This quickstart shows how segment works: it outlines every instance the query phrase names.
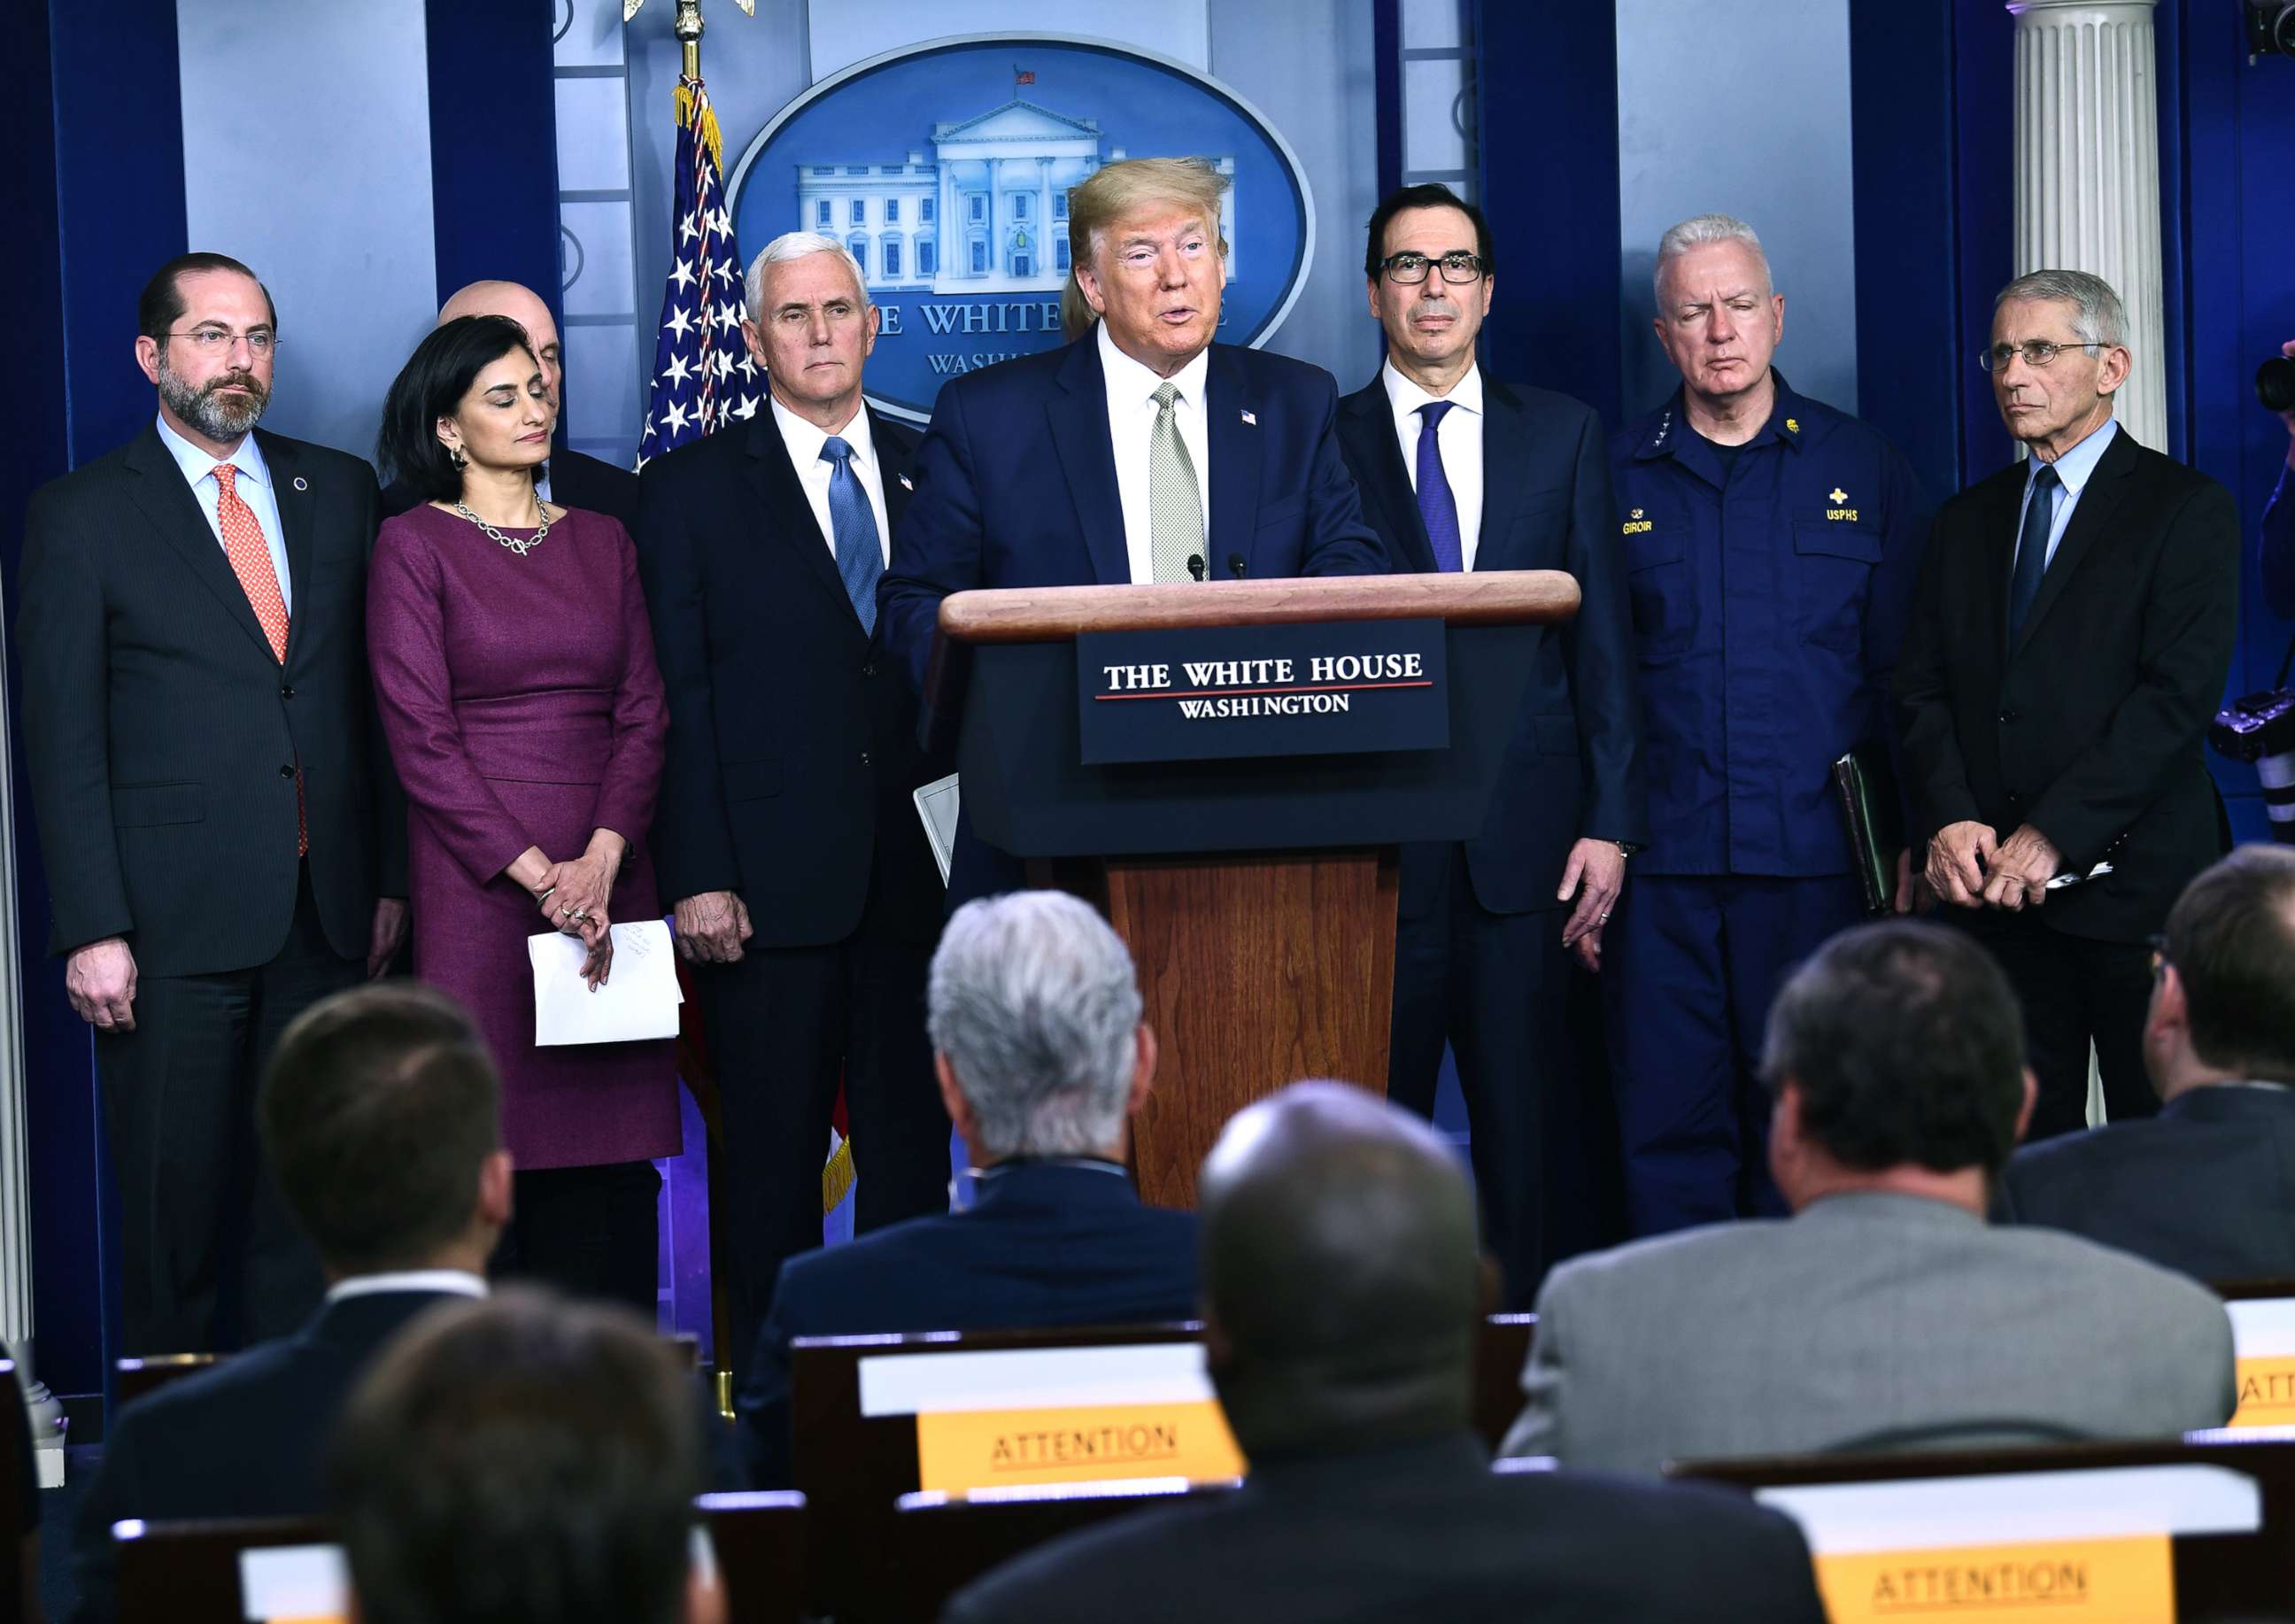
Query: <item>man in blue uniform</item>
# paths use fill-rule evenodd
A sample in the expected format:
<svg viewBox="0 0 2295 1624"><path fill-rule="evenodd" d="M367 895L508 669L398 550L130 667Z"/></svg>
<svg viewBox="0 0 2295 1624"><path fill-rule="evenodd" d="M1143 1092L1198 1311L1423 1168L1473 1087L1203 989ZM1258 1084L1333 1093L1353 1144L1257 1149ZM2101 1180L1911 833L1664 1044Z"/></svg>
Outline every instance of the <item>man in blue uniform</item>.
<svg viewBox="0 0 2295 1624"><path fill-rule="evenodd" d="M1631 1228L1643 1236L1780 1207L1767 1179L1762 1147L1768 1107L1755 1072L1770 1001L1791 967L1863 912L1843 817L1831 789L1830 763L1849 750L1890 740L1885 697L1913 595L1930 509L1901 453L1866 424L1793 391L1769 362L1784 327L1784 305L1754 231L1727 216L1703 215L1667 231L1657 252L1655 332L1684 382L1670 401L1614 437L1610 447L1626 556L1645 729L1650 837L1608 927L1604 983Z"/></svg>

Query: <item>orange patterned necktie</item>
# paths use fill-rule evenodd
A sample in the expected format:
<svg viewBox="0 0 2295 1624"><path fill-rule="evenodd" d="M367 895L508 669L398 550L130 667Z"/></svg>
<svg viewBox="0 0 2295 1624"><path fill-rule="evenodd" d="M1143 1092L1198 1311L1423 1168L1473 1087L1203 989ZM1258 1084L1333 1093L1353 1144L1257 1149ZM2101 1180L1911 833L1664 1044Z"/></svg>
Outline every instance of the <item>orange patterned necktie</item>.
<svg viewBox="0 0 2295 1624"><path fill-rule="evenodd" d="M213 469L218 492L217 518L226 556L246 594L276 659L283 664L290 630L290 618L268 545L255 513L235 490L236 466L223 462ZM300 765L296 770L298 832L298 856L308 854L308 841Z"/></svg>

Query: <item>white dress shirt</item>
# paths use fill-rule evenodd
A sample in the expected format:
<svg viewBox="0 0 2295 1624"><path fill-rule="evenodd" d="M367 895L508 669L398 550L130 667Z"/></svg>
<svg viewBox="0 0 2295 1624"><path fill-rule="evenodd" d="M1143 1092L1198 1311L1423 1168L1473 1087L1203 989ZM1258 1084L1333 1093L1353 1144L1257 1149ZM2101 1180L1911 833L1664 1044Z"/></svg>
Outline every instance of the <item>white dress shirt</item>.
<svg viewBox="0 0 2295 1624"><path fill-rule="evenodd" d="M788 410L777 398L771 401L772 415L833 560L837 543L828 500L835 465L819 454L830 434ZM865 404L837 434L852 448L851 467L868 499L875 522L883 560L889 567L889 543L884 489Z"/></svg>
<svg viewBox="0 0 2295 1624"><path fill-rule="evenodd" d="M1483 388L1478 364L1470 367L1447 396L1433 396L1398 371L1390 359L1382 368L1381 379L1389 398L1404 466L1416 493L1417 482L1417 450L1423 425L1420 408L1440 398L1455 408L1442 414L1437 428L1437 445L1458 515L1463 568L1470 573L1475 566L1483 503Z"/></svg>
<svg viewBox="0 0 2295 1624"><path fill-rule="evenodd" d="M1097 323L1097 341L1105 379L1109 426L1131 581L1137 584L1155 582L1149 500L1150 437L1158 412L1153 395L1166 380L1179 390L1174 404L1174 421L1193 466L1203 513L1203 533L1209 549L1209 465L1205 394L1208 370L1208 348L1167 380L1117 347L1104 320Z"/></svg>
<svg viewBox="0 0 2295 1624"><path fill-rule="evenodd" d="M191 443L159 417L156 423L160 438L182 470L203 511L219 547L224 546L218 510L219 486L213 471L219 462L228 462L238 469L233 488L257 518L265 540L284 604L291 618L293 611L293 590L284 547L282 528L268 469L250 430L228 459L219 459Z"/></svg>
<svg viewBox="0 0 2295 1624"><path fill-rule="evenodd" d="M2032 482L2041 466L2053 466L2062 484L2055 499L2043 570L2052 563L2084 489L2119 428L2115 419L2107 419L2104 424L2059 457L2054 464L2043 464L2036 458L2030 458L2023 500L2029 508ZM2018 552L2021 552L2024 510L2020 510Z"/></svg>
<svg viewBox="0 0 2295 1624"><path fill-rule="evenodd" d="M453 1294L482 1300L489 1295L486 1281L476 1275L453 1269L380 1272L350 1277L335 1283L327 1292L325 1301L331 1304L353 1297L391 1293L419 1292Z"/></svg>

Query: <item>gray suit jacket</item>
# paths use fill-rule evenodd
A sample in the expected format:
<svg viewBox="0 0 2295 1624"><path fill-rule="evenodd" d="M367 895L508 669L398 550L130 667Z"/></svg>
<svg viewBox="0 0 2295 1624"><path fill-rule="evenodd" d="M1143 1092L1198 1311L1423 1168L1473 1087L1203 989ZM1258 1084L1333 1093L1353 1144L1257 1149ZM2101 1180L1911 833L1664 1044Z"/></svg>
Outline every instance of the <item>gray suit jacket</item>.
<svg viewBox="0 0 2295 1624"><path fill-rule="evenodd" d="M1572 1466L1655 1473L1667 1459L2160 1436L2222 1424L2234 1408L2234 1348L2223 1304L2191 1280L2072 1236L2034 1229L1998 1228L1946 1202L1883 1193L1821 1199L1791 1220L1719 1224L1572 1261L1550 1276L1539 1299L1536 1339L1522 1380L1528 1405L1504 1443L1505 1455L1554 1455Z"/></svg>

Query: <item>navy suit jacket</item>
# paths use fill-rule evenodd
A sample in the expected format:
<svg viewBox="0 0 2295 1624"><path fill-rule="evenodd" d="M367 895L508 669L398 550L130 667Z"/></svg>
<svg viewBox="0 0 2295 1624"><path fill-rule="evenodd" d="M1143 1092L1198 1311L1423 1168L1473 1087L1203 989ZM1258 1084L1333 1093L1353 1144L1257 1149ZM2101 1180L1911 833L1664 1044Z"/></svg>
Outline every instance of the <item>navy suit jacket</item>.
<svg viewBox="0 0 2295 1624"><path fill-rule="evenodd" d="M2158 1116L2049 1139L2020 1151L2009 1163L2002 1204L2014 1221L2064 1229L2213 1285L2295 1277L2295 1089L2204 1085L2167 1102Z"/></svg>
<svg viewBox="0 0 2295 1624"><path fill-rule="evenodd" d="M1469 876L1481 906L1498 914L1553 910L1570 848L1581 836L1646 843L1640 715L1629 598L1601 424L1593 409L1558 393L1502 383L1485 375L1482 425L1484 488L1475 571L1554 569L1577 578L1583 600L1576 618L1540 638L1512 741L1492 794L1484 833L1466 844ZM1395 432L1390 399L1379 376L1341 403L1339 429L1344 453L1395 573L1433 572L1436 565ZM1420 844L1403 852L1402 908L1422 910L1445 847Z"/></svg>
<svg viewBox="0 0 2295 1624"><path fill-rule="evenodd" d="M1131 583L1131 576L1096 332L1062 348L999 363L943 385L916 462L916 496L895 533L891 567L879 583L880 620L892 650L921 691L940 600L963 589ZM1208 569L1216 579L1230 576L1229 556L1240 553L1251 578L1383 573L1384 554L1364 519L1335 435L1336 385L1321 369L1262 351L1214 343L1210 348L1205 394L1209 471Z"/></svg>
<svg viewBox="0 0 2295 1624"><path fill-rule="evenodd" d="M1164 1510L1145 1510L1021 1555L958 1594L943 1613L943 1624L1361 1624L1442 1620L1443 1624L1574 1624L1580 1620L1744 1620L1748 1624L1817 1624L1824 1617L1805 1541L1792 1521L1736 1493L1703 1484L1649 1485L1574 1472L1493 1473L1479 1440L1459 1436L1377 1449L1335 1448L1322 1457L1254 1464L1248 1481L1236 1492Z"/></svg>
<svg viewBox="0 0 2295 1624"><path fill-rule="evenodd" d="M800 1254L785 1263L736 1407L754 1488L786 1487L789 1470L790 1341L795 1337L1176 1321L1197 1314L1197 1221L1195 1213L1142 1205L1122 1170L1048 1161L1003 1163L983 1175L976 1204L967 1212L911 1220L837 1246Z"/></svg>
<svg viewBox="0 0 2295 1624"><path fill-rule="evenodd" d="M906 939L932 942L941 925L943 887L911 795L951 768L918 748L915 698L884 652L884 626L864 632L770 409L649 461L641 477L637 553L670 719L652 845L664 904L709 891L733 890L748 904L758 949L840 942L860 926L875 871L887 924ZM911 496L904 482L916 446L912 434L871 412L869 424L885 493L887 531L896 530Z"/></svg>
<svg viewBox="0 0 2295 1624"><path fill-rule="evenodd" d="M323 1463L331 1425L372 1357L421 1312L440 1302L461 1301L449 1293L412 1291L355 1296L325 1305L301 1331L235 1355L213 1369L168 1385L119 1412L108 1432L99 1471L76 1518L72 1538L80 1621L100 1624L117 1616L116 1572L110 1530L115 1522L315 1515L325 1508Z"/></svg>

